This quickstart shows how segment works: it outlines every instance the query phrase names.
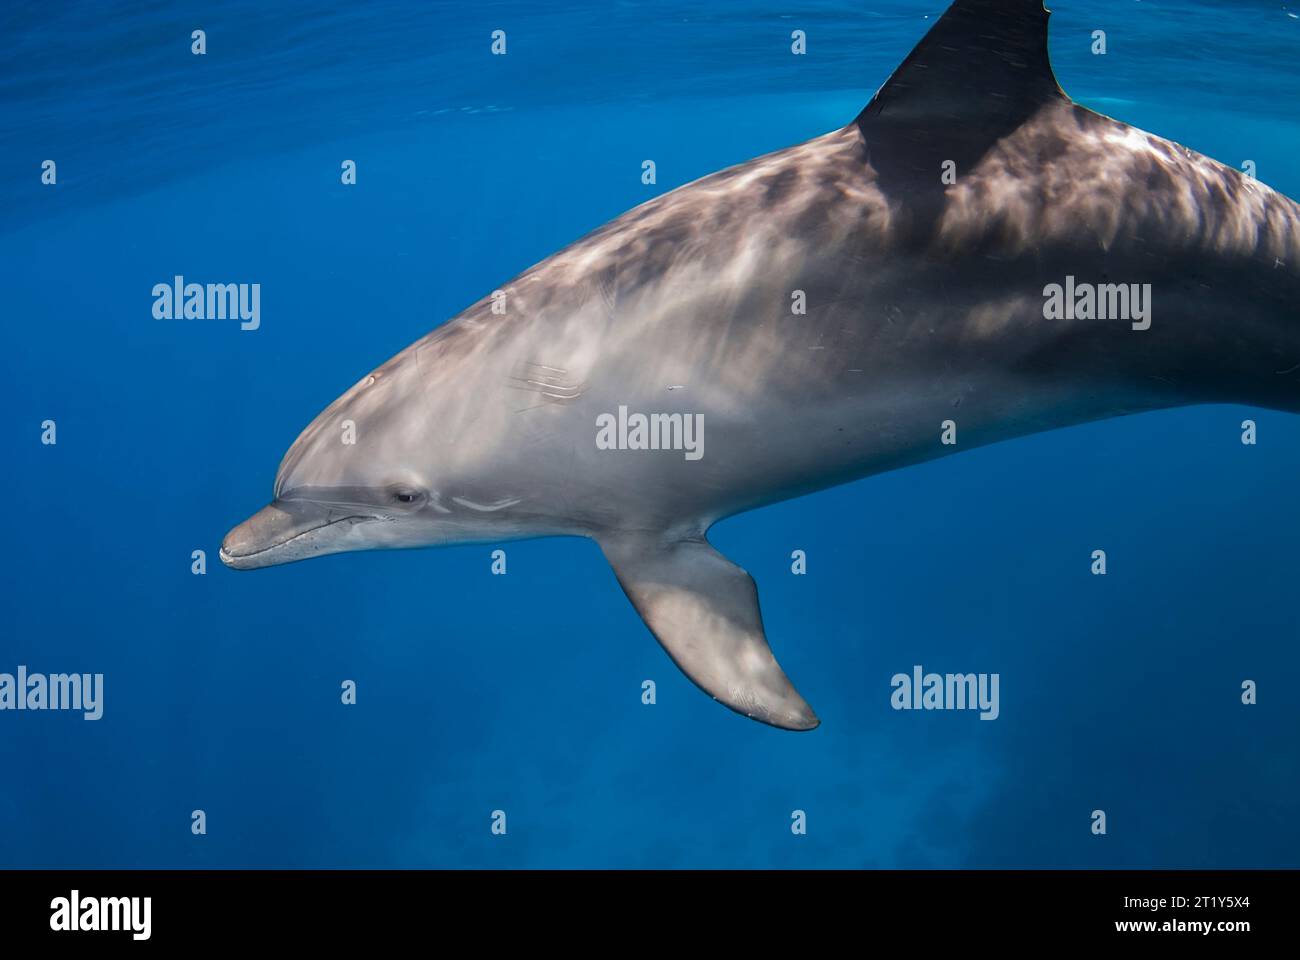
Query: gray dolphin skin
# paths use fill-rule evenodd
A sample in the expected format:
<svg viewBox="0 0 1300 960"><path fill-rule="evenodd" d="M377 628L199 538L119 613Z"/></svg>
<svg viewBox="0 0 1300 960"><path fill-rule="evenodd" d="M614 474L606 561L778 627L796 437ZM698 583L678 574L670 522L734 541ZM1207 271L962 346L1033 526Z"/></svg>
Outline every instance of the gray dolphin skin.
<svg viewBox="0 0 1300 960"><path fill-rule="evenodd" d="M811 730L820 721L777 664L765 638L754 581L705 540L711 524L739 512L962 450L1068 425L1192 403L1236 403L1300 412L1300 205L1230 167L1074 104L1058 87L1047 56L1047 12L1039 0L957 0L851 124L828 134L703 178L637 207L536 265L363 377L302 432L280 464L272 503L226 535L220 558L240 570L344 551L573 535L595 539L649 629L691 681L735 711L782 729Z"/></svg>

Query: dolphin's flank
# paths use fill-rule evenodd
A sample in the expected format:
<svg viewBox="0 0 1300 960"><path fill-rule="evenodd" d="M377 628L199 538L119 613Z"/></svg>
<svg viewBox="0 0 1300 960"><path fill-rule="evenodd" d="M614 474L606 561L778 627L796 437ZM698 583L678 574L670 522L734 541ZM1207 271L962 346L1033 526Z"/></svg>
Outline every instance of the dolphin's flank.
<svg viewBox="0 0 1300 960"><path fill-rule="evenodd" d="M823 136L712 175L639 206L533 267L362 378L303 431L280 463L272 503L227 534L220 556L232 568L255 568L341 551L575 534L596 540L637 611L673 660L704 691L734 710L780 728L807 731L820 722L781 669L766 643L754 580L707 543L706 532L720 518L797 495L981 445L1092 420L1185 404L1226 402L1300 411L1300 206L1262 184L1178 145L1082 108L1060 91L1047 54L1047 13L1038 0L957 0L851 124ZM951 419L961 442L941 444L941 424ZM349 421L355 443L339 441Z"/></svg>

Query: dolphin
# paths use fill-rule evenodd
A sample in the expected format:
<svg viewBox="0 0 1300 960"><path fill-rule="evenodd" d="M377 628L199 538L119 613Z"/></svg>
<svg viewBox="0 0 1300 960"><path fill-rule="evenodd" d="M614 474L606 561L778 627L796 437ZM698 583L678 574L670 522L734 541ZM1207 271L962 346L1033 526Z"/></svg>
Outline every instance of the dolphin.
<svg viewBox="0 0 1300 960"><path fill-rule="evenodd" d="M219 556L236 570L262 567L336 552L568 535L594 538L647 627L690 680L728 708L781 729L809 730L820 721L777 663L765 635L754 581L706 540L711 524L743 511L974 447L1084 422L1189 404L1236 403L1300 412L1300 205L1230 167L1071 102L1054 78L1047 51L1048 14L1040 0L956 0L848 126L708 176L640 205L537 264L361 378L302 431L279 464L272 503L228 533Z"/></svg>

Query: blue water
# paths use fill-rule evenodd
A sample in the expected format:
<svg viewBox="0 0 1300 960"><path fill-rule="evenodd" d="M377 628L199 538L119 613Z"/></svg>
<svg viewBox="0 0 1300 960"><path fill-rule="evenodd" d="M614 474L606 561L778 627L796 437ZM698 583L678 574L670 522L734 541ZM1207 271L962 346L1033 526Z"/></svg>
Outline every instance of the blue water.
<svg viewBox="0 0 1300 960"><path fill-rule="evenodd" d="M278 459L300 429L362 374L519 271L625 209L713 170L838 127L851 119L944 8L938 0L758 5L738 2L254 4L7 4L0 16L0 200L5 528L0 597L0 671L103 672L105 715L0 712L0 866L1300 867L1300 636L1297 491L1300 418L1247 408L1201 407L1093 424L977 450L734 518L714 528L713 542L755 576L775 653L824 722L815 733L794 735L749 722L714 703L680 675L633 612L595 545L575 539L508 544L508 576L490 575L490 546L333 556L252 573L229 572L215 558L224 531L267 501ZM1061 85L1082 103L1236 165L1254 159L1260 180L1300 197L1300 19L1277 2L1055 0L1050 48ZM262 284L262 326L153 320L151 287L176 275ZM912 668L1000 673L1001 716L891 710L889 677ZM489 33L507 30L508 56L488 56ZM790 30L808 31L808 56L789 55ZM1090 552L1108 552L1108 576L1089 575ZM1259 422L1257 446L1238 442L1245 417ZM1090 54L1091 30L1107 30L1108 55ZM41 160L57 160L58 185L40 184ZM790 575L791 550L807 551L808 575ZM342 160L358 162L358 185L339 184ZM207 30L208 54L189 53L194 28ZM1239 702L1244 679L1258 682L1258 705ZM57 421L57 446L40 444L43 420ZM646 157L657 161L658 185L639 182ZM339 703L344 679L358 683L358 704ZM808 835L790 833L794 809L807 811ZM1107 835L1091 834L1092 810L1107 811ZM492 810L507 812L507 835L490 833ZM640 703L642 680L657 681L657 704ZM190 573L194 549L207 550L207 574ZM194 809L206 811L207 835L190 832Z"/></svg>

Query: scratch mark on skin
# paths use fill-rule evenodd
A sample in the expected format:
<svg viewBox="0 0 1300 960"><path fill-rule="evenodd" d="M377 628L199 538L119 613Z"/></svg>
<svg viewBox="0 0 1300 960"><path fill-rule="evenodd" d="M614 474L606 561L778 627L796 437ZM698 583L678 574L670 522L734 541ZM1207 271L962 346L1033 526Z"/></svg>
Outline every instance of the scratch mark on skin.
<svg viewBox="0 0 1300 960"><path fill-rule="evenodd" d="M582 390L581 386L569 387L560 386L543 381L525 380L524 383L531 387L539 387L538 392L544 396L559 400L572 400L581 395ZM550 389L567 390L567 393L551 393Z"/></svg>
<svg viewBox="0 0 1300 960"><path fill-rule="evenodd" d="M588 385L584 382L570 381L566 379L568 371L562 368L530 362L521 365L517 374L510 377L512 382L511 389L526 390L540 394L548 402L566 402L576 400L582 396ZM535 405L515 412L523 412L541 405Z"/></svg>
<svg viewBox="0 0 1300 960"><path fill-rule="evenodd" d="M486 505L476 503L460 497L451 497L453 502L466 508L480 512L495 512L516 505L522 501L522 498L508 498Z"/></svg>
<svg viewBox="0 0 1300 960"><path fill-rule="evenodd" d="M618 302L617 291L611 278L606 275L602 275L598 282L599 291L606 310L607 317L612 320L616 317Z"/></svg>

